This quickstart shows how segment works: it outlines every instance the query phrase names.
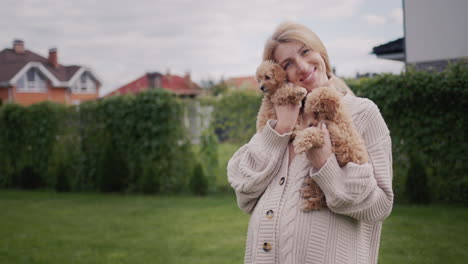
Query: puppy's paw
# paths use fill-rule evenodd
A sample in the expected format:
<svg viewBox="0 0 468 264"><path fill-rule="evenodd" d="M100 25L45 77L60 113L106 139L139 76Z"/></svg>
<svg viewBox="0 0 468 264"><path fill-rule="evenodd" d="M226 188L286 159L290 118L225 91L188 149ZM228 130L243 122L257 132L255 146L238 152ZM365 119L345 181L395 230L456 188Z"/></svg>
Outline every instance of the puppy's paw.
<svg viewBox="0 0 468 264"><path fill-rule="evenodd" d="M297 154L301 154L312 148L317 148L322 147L324 143L324 139L322 130L316 127L310 127L306 129L298 132L297 133L293 143L295 153Z"/></svg>
<svg viewBox="0 0 468 264"><path fill-rule="evenodd" d="M298 101L302 101L304 99L307 94L307 90L305 88L301 87L299 87L296 91L296 96Z"/></svg>
<svg viewBox="0 0 468 264"><path fill-rule="evenodd" d="M290 104L299 104L307 94L307 90L305 88L301 87L294 87L293 90L292 88L288 97L288 100Z"/></svg>

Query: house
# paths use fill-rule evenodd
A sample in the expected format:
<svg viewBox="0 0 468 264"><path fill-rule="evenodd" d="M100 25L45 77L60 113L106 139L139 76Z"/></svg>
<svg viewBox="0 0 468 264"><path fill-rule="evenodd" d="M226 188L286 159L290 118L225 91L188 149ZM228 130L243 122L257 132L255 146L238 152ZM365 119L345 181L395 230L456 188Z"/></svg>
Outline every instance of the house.
<svg viewBox="0 0 468 264"><path fill-rule="evenodd" d="M239 77L231 78L225 81L225 82L229 88L237 90L250 90L258 92L259 94L261 93L259 89L257 81L255 77L256 76L246 76L244 77Z"/></svg>
<svg viewBox="0 0 468 264"><path fill-rule="evenodd" d="M468 34L465 34L468 23L468 18L467 14L468 6L468 1L464 0L449 0L445 1L435 0L403 0L404 26L404 37L373 48L372 52L379 58L388 59L405 62L406 65L415 67L416 69L425 70L429 69L442 70L451 62L460 62L464 64L468 64Z"/></svg>
<svg viewBox="0 0 468 264"><path fill-rule="evenodd" d="M156 72L147 73L133 81L118 88L104 97L107 97L117 95L121 95L131 93L138 93L150 89L164 89L172 92L179 96L184 97L194 97L198 95L202 92L199 86L191 80L190 74L186 73L183 77L176 75L172 75L169 73L163 74Z"/></svg>
<svg viewBox="0 0 468 264"><path fill-rule="evenodd" d="M86 67L76 65L66 66L59 64L57 48L50 49L48 58L45 58L31 51L25 49L24 41L20 40L14 40L12 49L5 49L0 52L0 99L4 102L12 102L24 105L29 105L44 101L50 101L65 104L78 104L83 101L97 99L101 83L94 73L90 69Z"/></svg>

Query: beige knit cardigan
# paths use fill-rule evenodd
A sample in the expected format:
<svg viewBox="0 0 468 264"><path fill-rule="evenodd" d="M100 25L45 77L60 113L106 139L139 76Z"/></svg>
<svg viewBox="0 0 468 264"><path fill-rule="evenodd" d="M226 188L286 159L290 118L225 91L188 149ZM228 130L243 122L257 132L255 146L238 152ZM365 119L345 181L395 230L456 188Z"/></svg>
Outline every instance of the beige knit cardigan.
<svg viewBox="0 0 468 264"><path fill-rule="evenodd" d="M235 191L240 209L251 215L249 223L244 262L249 263L279 263L284 264L323 263L377 263L382 222L390 213L393 205L391 140L388 129L376 105L370 100L349 95L345 95L343 100L352 117L357 130L363 136L369 155L369 163L361 165L350 163L340 168L333 154L319 171L314 169L304 154L295 156L288 167L288 145L291 133L280 135L273 129L277 121L270 120L262 132L254 135L248 144L241 147L233 156L228 164L228 180ZM313 177L326 196L328 208L310 212L301 211L302 200L299 190L306 177Z"/></svg>

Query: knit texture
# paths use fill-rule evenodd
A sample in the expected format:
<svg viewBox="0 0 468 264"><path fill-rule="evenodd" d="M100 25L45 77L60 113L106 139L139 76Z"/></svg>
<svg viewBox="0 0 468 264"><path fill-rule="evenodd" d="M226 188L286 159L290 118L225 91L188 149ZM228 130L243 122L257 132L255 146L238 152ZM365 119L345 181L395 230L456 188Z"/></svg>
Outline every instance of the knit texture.
<svg viewBox="0 0 468 264"><path fill-rule="evenodd" d="M241 147L233 156L228 164L228 180L235 191L240 209L251 215L248 229L244 263L266 263L296 264L311 263L377 263L382 221L390 214L393 205L391 140L388 129L376 105L367 99L346 95L344 99L345 106L350 113L357 130L364 140L369 156L369 162L362 165L350 163L340 168L334 154L330 157L322 168L318 170L312 167L305 154L295 156L288 167L289 154L287 150L291 133L280 135L274 130L276 120L269 120L263 131L254 135L248 144ZM325 195L328 208L307 212L301 210L303 199L299 193L306 177L311 177L320 187Z"/></svg>

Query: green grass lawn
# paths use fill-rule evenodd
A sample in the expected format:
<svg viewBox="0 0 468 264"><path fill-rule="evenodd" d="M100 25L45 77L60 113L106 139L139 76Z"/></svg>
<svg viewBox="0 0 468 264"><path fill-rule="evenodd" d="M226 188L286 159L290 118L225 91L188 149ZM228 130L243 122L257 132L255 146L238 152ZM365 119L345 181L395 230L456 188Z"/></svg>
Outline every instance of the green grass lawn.
<svg viewBox="0 0 468 264"><path fill-rule="evenodd" d="M248 217L237 208L235 197L227 194L202 198L187 196L156 196L101 194L63 194L41 191L24 191L0 190L0 263L181 263L185 264L196 263L242 263ZM392 216L384 223L380 253L380 263L468 263L468 235L467 230L468 208L439 206L401 206L395 206Z"/></svg>

